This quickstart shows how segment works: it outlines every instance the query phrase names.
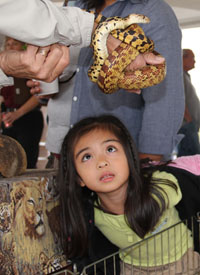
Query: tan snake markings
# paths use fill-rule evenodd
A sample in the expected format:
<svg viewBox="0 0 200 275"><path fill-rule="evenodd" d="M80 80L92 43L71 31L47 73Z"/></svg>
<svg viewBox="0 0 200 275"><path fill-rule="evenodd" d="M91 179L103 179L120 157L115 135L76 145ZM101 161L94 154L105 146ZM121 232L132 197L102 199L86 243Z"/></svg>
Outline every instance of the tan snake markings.
<svg viewBox="0 0 200 275"><path fill-rule="evenodd" d="M164 79L166 72L166 67L165 63L157 65L148 65L142 68L132 71L125 71L125 69L140 53L149 52L153 52L157 55L159 54L154 51L154 44L152 40L145 36L143 29L136 23L149 23L150 21L148 17L138 14L132 14L124 18L118 17L112 17L108 18L103 22L98 25L94 33L92 41L92 45L94 49L94 62L88 71L88 75L92 81L97 83L102 91L109 94L114 92L120 88L127 89L140 89L160 83ZM122 41L121 43L112 53L108 54L106 43L109 34Z"/></svg>

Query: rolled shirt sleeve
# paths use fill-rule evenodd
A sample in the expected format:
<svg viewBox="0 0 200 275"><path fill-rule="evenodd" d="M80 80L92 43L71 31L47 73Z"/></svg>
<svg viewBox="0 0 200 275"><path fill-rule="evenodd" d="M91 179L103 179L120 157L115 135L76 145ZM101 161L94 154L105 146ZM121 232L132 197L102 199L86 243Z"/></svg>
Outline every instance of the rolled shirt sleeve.
<svg viewBox="0 0 200 275"><path fill-rule="evenodd" d="M2 35L9 36L21 41L38 46L43 46L55 43L60 43L66 45L77 45L81 47L85 47L89 45L91 41L91 37L94 21L94 15L81 10L81 9L73 7L58 7L49 0L0 0L0 16L1 20L0 25L0 32ZM0 86L12 85L12 80L5 75L0 68Z"/></svg>
<svg viewBox="0 0 200 275"><path fill-rule="evenodd" d="M58 7L49 0L0 0L0 16L1 20L0 27L0 33L28 43L40 46L49 45L55 43L61 43L67 45L79 45L83 47L90 45L92 31L94 22L94 15L81 10L81 9L73 7Z"/></svg>
<svg viewBox="0 0 200 275"><path fill-rule="evenodd" d="M4 86L8 86L13 85L14 81L13 83L13 78L11 77L6 76L0 68L0 89Z"/></svg>

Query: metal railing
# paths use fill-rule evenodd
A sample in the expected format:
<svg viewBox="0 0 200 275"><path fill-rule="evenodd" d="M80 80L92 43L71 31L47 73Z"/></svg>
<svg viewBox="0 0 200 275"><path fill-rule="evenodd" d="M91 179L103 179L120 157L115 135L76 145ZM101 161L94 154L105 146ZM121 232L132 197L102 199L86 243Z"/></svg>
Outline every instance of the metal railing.
<svg viewBox="0 0 200 275"><path fill-rule="evenodd" d="M98 275L99 270L101 270L101 274L108 275L117 275L117 262L120 257L120 266L121 274L127 275L142 274L167 274L171 275L176 274L186 274L184 275L200 274L200 257L198 253L200 250L200 216L198 213L197 216L180 222L166 229L132 245L123 249L121 249L117 252L93 263L83 268L81 275ZM61 275L79 275L75 267L72 271L65 269L52 274ZM186 253L184 257L176 258L179 255L183 255L189 248L190 254ZM127 258L129 261L129 265L126 264Z"/></svg>

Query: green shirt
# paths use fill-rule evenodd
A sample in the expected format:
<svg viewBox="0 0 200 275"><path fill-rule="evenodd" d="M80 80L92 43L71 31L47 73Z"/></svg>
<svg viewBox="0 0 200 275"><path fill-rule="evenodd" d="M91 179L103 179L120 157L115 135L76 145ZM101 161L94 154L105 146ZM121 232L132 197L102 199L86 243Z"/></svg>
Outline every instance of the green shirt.
<svg viewBox="0 0 200 275"><path fill-rule="evenodd" d="M177 191L173 188L167 185L162 185L163 190L167 193L169 200L169 208L167 208L152 232L148 233L145 237L145 241L138 236L126 223L123 215L114 215L105 213L100 210L95 208L95 224L99 229L110 241L121 249L126 249L120 251L120 257L124 262L138 266L157 266L173 262L181 258L188 248L192 246L192 239L190 236L190 232L184 224L182 223L165 231L160 234L156 234L179 222L180 220L177 210L174 206L181 200L182 196L177 180L174 176L165 172L156 171L153 176L159 178L168 179L174 182L178 189ZM131 248L126 248L130 246ZM166 195L165 197L167 202Z"/></svg>

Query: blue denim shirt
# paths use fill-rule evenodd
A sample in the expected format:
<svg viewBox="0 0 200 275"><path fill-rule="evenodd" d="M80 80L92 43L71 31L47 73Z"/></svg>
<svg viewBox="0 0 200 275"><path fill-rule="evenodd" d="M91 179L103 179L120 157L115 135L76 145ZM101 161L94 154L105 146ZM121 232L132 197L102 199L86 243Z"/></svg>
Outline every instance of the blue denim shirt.
<svg viewBox="0 0 200 275"><path fill-rule="evenodd" d="M88 47L81 50L79 58L78 67L79 71L76 75L71 114L71 125L84 117L100 115L101 113L115 115L122 120L129 130L137 145L140 152L151 154L161 154L165 155L170 154L180 139L177 134L182 122L184 110L184 97L181 48L181 32L179 28L177 20L171 8L162 0L119 0L107 7L106 7L102 13L105 17L114 16L120 16L124 17L132 13L138 13L143 14L149 17L151 21L149 24L140 24L147 36L154 40L155 44L155 50L165 57L167 66L167 74L165 80L161 83L155 86L143 89L141 95L130 93L122 89L113 94L109 95L102 93L98 86L90 81L87 74L88 68L93 62L92 57L93 55L92 48ZM80 0L76 3L82 8L84 7Z"/></svg>

